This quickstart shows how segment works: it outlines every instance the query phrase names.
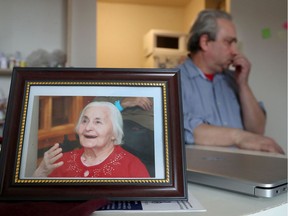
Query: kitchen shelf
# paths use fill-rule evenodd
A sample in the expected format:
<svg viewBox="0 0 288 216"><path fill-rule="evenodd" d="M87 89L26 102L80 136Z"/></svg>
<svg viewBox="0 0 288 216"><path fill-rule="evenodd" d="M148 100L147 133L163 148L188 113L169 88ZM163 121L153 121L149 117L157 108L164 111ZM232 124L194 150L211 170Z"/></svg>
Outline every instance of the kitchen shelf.
<svg viewBox="0 0 288 216"><path fill-rule="evenodd" d="M10 69L0 69L0 76L7 76L12 75L12 70Z"/></svg>

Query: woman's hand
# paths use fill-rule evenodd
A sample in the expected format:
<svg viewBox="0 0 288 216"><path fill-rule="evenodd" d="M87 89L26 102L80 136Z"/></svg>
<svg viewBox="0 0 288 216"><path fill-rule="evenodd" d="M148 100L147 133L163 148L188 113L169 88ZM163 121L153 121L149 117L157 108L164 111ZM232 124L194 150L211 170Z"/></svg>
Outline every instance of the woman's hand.
<svg viewBox="0 0 288 216"><path fill-rule="evenodd" d="M56 143L56 144L49 149L49 150L44 153L44 157L39 166L35 171L33 175L33 177L46 177L55 169L63 165L65 163L62 161L55 163L57 161L63 156L62 150L63 149L58 146L60 146L59 143Z"/></svg>

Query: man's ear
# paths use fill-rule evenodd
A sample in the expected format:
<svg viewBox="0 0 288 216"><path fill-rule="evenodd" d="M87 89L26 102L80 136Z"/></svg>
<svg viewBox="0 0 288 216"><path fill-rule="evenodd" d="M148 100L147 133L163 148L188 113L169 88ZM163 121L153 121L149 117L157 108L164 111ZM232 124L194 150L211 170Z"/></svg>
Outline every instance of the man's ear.
<svg viewBox="0 0 288 216"><path fill-rule="evenodd" d="M206 34L202 34L204 35L201 35L199 42L199 44L202 50L205 51L208 49L208 44L210 40L209 39L208 35Z"/></svg>

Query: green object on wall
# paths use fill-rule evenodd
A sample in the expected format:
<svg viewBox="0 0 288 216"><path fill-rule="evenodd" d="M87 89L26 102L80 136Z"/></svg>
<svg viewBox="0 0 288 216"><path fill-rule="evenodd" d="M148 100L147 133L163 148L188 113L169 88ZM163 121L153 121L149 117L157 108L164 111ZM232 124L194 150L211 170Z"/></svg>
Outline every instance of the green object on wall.
<svg viewBox="0 0 288 216"><path fill-rule="evenodd" d="M263 39L267 39L271 37L271 33L270 28L263 28L262 31L262 37Z"/></svg>

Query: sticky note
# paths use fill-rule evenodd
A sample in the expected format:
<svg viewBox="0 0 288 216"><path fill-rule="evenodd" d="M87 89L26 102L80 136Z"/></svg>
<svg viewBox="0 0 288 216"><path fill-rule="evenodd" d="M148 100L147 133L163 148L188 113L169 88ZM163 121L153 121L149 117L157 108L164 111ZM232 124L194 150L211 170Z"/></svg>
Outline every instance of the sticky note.
<svg viewBox="0 0 288 216"><path fill-rule="evenodd" d="M267 39L271 37L271 33L270 28L263 28L262 31L262 37L263 39Z"/></svg>

